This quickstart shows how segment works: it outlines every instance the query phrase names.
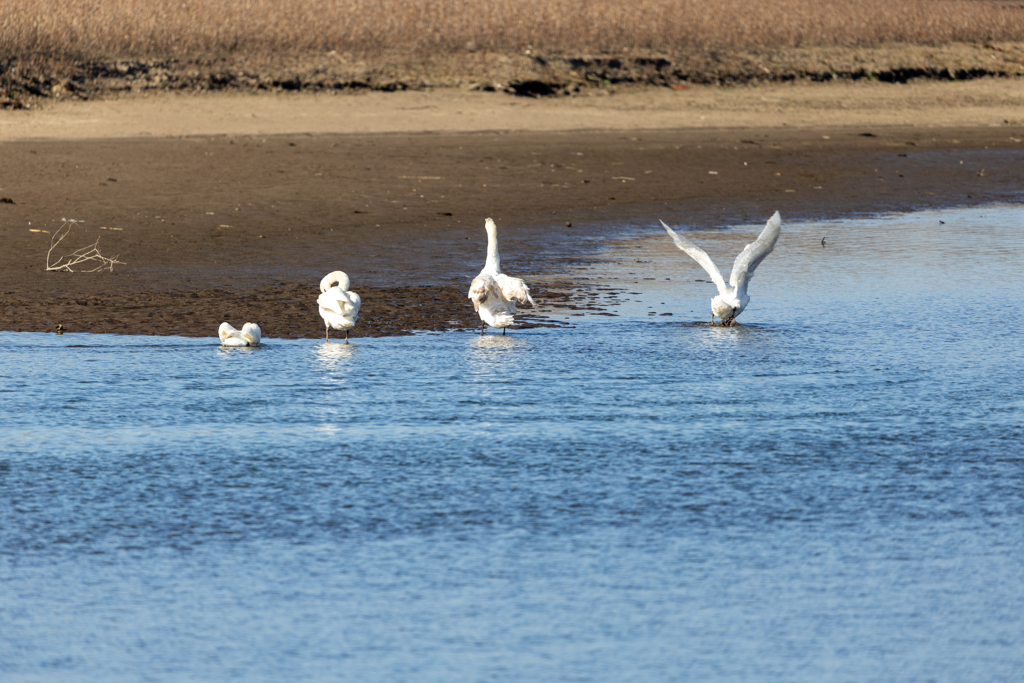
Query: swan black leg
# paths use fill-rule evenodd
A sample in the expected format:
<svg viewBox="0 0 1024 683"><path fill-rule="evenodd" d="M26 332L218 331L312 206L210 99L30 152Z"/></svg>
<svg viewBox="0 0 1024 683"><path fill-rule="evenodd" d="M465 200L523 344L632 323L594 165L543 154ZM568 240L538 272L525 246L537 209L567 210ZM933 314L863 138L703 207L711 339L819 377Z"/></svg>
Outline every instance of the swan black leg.
<svg viewBox="0 0 1024 683"><path fill-rule="evenodd" d="M329 343L329 329L330 329L329 325L325 327L326 333L326 339Z"/></svg>
<svg viewBox="0 0 1024 683"><path fill-rule="evenodd" d="M350 343L348 341L349 332L347 329L345 332L345 342L346 344Z"/></svg>
<svg viewBox="0 0 1024 683"><path fill-rule="evenodd" d="M506 333L506 329L508 328L503 328L502 336L503 335L504 337Z"/></svg>

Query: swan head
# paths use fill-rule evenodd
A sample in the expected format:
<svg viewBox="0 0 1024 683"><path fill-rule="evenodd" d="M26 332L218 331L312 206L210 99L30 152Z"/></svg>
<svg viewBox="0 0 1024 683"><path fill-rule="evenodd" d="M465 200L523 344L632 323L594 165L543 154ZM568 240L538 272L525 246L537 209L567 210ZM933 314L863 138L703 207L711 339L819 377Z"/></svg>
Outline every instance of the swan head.
<svg viewBox="0 0 1024 683"><path fill-rule="evenodd" d="M321 280L320 287L321 294L334 286L338 286L343 291L347 291L350 286L349 278L345 272L341 271L333 271L327 275Z"/></svg>
<svg viewBox="0 0 1024 683"><path fill-rule="evenodd" d="M496 225L492 218L488 217L485 221L485 229L489 234L496 233Z"/></svg>
<svg viewBox="0 0 1024 683"><path fill-rule="evenodd" d="M745 296L741 298L737 297L734 291L724 295L718 295L711 300L712 313L722 319L735 318L745 309L750 297Z"/></svg>

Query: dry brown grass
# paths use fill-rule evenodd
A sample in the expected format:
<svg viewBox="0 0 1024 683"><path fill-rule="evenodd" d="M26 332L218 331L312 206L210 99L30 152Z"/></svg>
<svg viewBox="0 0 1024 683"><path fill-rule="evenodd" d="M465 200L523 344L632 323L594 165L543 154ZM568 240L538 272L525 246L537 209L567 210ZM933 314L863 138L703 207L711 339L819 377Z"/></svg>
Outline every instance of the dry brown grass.
<svg viewBox="0 0 1024 683"><path fill-rule="evenodd" d="M476 51L502 52L534 49L558 53L610 53L630 49L675 51L681 49L762 49L789 46L863 46L893 43L943 44L953 42L1008 41L1024 40L1024 1L1015 0L621 0L172 0L0 0L0 58L105 59L136 58L197 58L230 54L262 56L331 50L366 55L393 53L424 56Z"/></svg>

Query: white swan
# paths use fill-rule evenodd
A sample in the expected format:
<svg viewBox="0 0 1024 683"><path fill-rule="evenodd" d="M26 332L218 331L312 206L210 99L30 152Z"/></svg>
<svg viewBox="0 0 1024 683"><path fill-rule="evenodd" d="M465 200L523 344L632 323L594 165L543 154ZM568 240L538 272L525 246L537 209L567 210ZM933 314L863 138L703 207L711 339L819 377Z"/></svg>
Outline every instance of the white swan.
<svg viewBox="0 0 1024 683"><path fill-rule="evenodd" d="M342 271L334 271L325 276L320 283L320 294L317 300L319 311L325 322L326 330L326 337L329 342L329 329L343 330L347 333L344 339L348 340L348 331L355 325L361 305L361 298L356 292L347 291L350 284L349 276Z"/></svg>
<svg viewBox="0 0 1024 683"><path fill-rule="evenodd" d="M259 346L261 341L261 329L257 324L248 322L244 324L241 330L238 330L225 321L220 326L218 332L220 340L222 345L232 347Z"/></svg>
<svg viewBox="0 0 1024 683"><path fill-rule="evenodd" d="M468 294L483 322L495 328L506 328L513 324L517 309L515 303L535 305L527 286L522 279L508 276L500 272L500 261L497 242L497 231L495 223L491 218L487 218L485 224L488 240L487 256L484 268L472 282Z"/></svg>
<svg viewBox="0 0 1024 683"><path fill-rule="evenodd" d="M662 225L674 241L677 247L696 261L710 276L718 288L719 294L711 300L712 314L712 325L716 315L722 319L722 324L726 326L733 325L737 316L744 310L749 302L747 287L757 266L772 252L780 235L781 217L777 210L755 241L747 244L735 260L728 287L726 285L720 271L705 252L690 241L679 235L661 220Z"/></svg>

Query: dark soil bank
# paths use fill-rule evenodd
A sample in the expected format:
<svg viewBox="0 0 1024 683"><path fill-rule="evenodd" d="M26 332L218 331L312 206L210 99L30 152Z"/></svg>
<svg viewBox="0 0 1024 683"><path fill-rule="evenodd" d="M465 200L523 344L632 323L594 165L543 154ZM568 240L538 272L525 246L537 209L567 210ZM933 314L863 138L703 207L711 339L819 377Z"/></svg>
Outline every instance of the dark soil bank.
<svg viewBox="0 0 1024 683"><path fill-rule="evenodd" d="M727 84L870 79L901 83L916 79L965 80L986 77L1024 77L1024 42L988 42L933 45L898 44L869 47L775 47L770 50L717 50L683 49L673 52L635 50L614 54L581 55L528 52L511 54L479 52L445 54L412 59L407 56L379 56L372 59L332 52L263 58L244 54L176 59L67 60L0 58L0 107L33 107L40 99L59 98L88 99L123 92L170 91L306 91L373 90L388 91L448 87L506 91L513 95L534 97L576 94L588 90L613 88L623 84L660 87L683 87L687 84Z"/></svg>

